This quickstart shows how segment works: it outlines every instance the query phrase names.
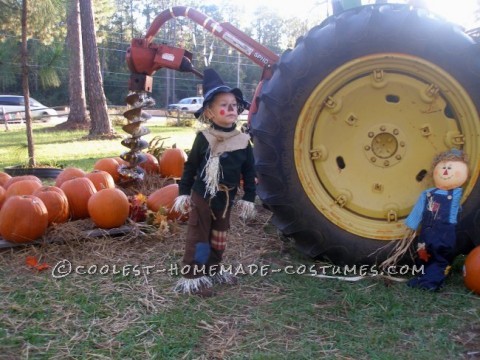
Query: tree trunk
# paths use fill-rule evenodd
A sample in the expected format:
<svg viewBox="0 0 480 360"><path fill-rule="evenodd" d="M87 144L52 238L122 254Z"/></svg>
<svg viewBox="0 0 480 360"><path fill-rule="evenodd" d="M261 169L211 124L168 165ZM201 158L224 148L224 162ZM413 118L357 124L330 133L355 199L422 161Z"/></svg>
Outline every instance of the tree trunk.
<svg viewBox="0 0 480 360"><path fill-rule="evenodd" d="M103 88L103 82L100 70L100 66L95 32L94 19L92 0L81 0L80 4L81 22L85 72L87 102L90 114L91 124L89 136L93 137L102 136L113 136L113 129L108 114L106 100Z"/></svg>
<svg viewBox="0 0 480 360"><path fill-rule="evenodd" d="M22 15L21 19L22 37L21 52L22 74L22 84L25 106L25 113L26 129L28 153L28 165L31 167L37 166L36 165L34 150L33 134L32 129L32 122L30 108L29 83L28 78L29 73L28 64L27 32L27 24L28 4L28 0L22 0Z"/></svg>
<svg viewBox="0 0 480 360"><path fill-rule="evenodd" d="M67 29L67 45L69 52L69 105L70 109L67 121L59 127L70 129L89 129L90 123L87 111L85 89L85 81L81 32L80 15L80 7L79 0L68 0Z"/></svg>

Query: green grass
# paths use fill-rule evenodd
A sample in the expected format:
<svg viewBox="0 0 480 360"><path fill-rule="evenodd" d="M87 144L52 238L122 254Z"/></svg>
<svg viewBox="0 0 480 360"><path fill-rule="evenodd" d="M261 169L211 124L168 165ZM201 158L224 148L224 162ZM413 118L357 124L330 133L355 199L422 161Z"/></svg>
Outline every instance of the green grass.
<svg viewBox="0 0 480 360"><path fill-rule="evenodd" d="M51 127L36 125L33 131L33 137L35 148L35 158L37 162L54 166L73 166L82 168L88 171L92 170L96 160L103 157L117 156L129 150L120 144L121 139L113 140L85 140L87 133L83 131L51 131ZM28 156L26 132L24 126L16 126L9 131L0 133L0 168L28 163ZM164 147L170 147L174 144L184 149L190 149L195 133L195 129L187 127L173 127L154 125L147 125L151 132L142 138L150 142L156 135L165 138ZM115 127L117 134L124 137L129 136L119 127Z"/></svg>
<svg viewBox="0 0 480 360"><path fill-rule="evenodd" d="M28 346L30 355L37 359L48 359L60 353L72 358L93 358L98 357L139 359L144 358L173 359L184 358L193 359L205 354L207 358L250 359L460 359L473 344L462 345L462 339L467 341L469 332L478 331L474 349L478 351L479 298L464 290L459 272L450 279L447 289L440 293L429 293L406 288L404 284L387 286L378 280L369 279L356 283L317 279L299 275L276 274L267 277L247 276L241 279L242 286L227 290L225 286L219 296L209 299L171 296L165 285L166 279L148 279L158 296L170 297L166 306L148 307L149 292L142 277L126 279L120 284L114 284L111 277L73 277L54 281L49 274L29 274L21 269L15 276L7 275L7 268L1 267L0 279L16 282L2 285L2 303L4 307L0 325L0 338L5 354L19 353ZM287 254L282 257L290 261Z"/></svg>
<svg viewBox="0 0 480 360"><path fill-rule="evenodd" d="M167 268L181 259L186 226L180 225L170 237L138 234L119 238L96 238L79 240L74 236L68 236L68 224L62 232L66 237L65 241L0 250L0 359L42 359L61 358L84 359L259 359L474 359L480 350L480 297L469 292L463 284L462 271L463 257L458 258L445 288L437 294L408 288L405 283L393 282L377 277L351 282L278 272L262 276L258 274L241 276L239 285L231 287L225 285L217 287L217 296L208 299L179 295L171 292L178 276L162 272L126 276L111 273L83 275L74 273L56 280L51 270L38 272L27 267L25 263L26 256L34 256L52 266L66 259L75 267L140 265ZM269 222L271 214L260 206L258 218L245 226L233 215L224 264L267 265L277 269L313 265L314 261L300 255L289 241L281 241ZM38 160L91 169L96 158L119 155L124 150L118 140L86 141L82 132L48 132L36 127L35 136ZM17 164L25 155L16 150L25 140L23 130L0 133L0 156L3 166ZM151 137L159 135L170 138L167 145L176 144L187 149L195 134L191 128L151 127Z"/></svg>

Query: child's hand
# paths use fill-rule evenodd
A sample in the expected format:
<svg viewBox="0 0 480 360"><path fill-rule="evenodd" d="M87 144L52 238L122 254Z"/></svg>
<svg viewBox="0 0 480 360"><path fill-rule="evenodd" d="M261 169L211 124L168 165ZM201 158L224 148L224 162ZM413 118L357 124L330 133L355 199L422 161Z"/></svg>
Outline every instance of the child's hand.
<svg viewBox="0 0 480 360"><path fill-rule="evenodd" d="M237 211L239 211L239 215L241 219L245 220L249 220L254 218L256 215L255 203L243 200L239 200L236 204Z"/></svg>
<svg viewBox="0 0 480 360"><path fill-rule="evenodd" d="M172 207L172 211L173 210L182 214L183 215L188 214L190 210L191 204L191 199L189 195L181 195L176 198Z"/></svg>

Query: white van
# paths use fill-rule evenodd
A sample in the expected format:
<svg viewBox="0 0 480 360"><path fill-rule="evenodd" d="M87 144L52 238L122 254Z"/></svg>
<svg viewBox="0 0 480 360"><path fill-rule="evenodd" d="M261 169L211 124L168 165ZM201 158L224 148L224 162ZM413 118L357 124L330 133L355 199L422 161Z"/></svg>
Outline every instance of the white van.
<svg viewBox="0 0 480 360"><path fill-rule="evenodd" d="M25 117L25 105L23 96L11 95L0 95L0 117L3 123L3 112L4 112L10 115L10 119L16 119L19 115L23 120ZM30 110L33 118L37 119L41 118L43 121L47 121L50 117L58 115L57 111L42 104L36 100L30 97Z"/></svg>

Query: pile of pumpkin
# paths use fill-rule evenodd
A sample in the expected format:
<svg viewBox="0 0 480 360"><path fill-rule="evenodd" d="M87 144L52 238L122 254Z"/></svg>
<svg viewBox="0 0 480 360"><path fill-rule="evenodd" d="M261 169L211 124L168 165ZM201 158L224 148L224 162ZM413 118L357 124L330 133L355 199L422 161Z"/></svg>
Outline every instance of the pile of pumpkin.
<svg viewBox="0 0 480 360"><path fill-rule="evenodd" d="M115 228L124 225L131 214L131 203L129 198L118 184L123 180L118 171L120 165L126 164L120 157L100 158L90 173L76 167L67 167L56 177L54 185L45 185L41 179L33 175L11 176L4 172L0 172L0 236L7 241L15 243L29 243L43 236L49 226L73 220L90 218L98 228L107 229ZM146 153L148 160L141 165L145 171L146 175L157 174L166 178L180 178L187 156L183 149L175 148L165 149L159 160L153 155ZM178 184L174 183L162 187L149 194L146 199L146 207L153 212L164 212L169 220L180 219L180 215L170 210L178 193Z"/></svg>

